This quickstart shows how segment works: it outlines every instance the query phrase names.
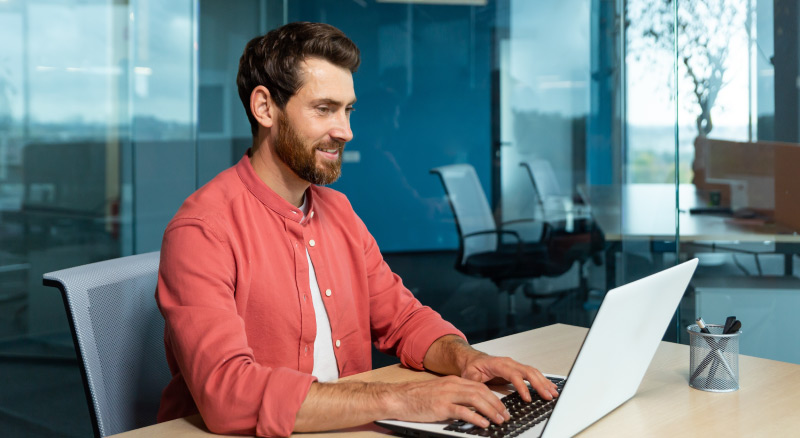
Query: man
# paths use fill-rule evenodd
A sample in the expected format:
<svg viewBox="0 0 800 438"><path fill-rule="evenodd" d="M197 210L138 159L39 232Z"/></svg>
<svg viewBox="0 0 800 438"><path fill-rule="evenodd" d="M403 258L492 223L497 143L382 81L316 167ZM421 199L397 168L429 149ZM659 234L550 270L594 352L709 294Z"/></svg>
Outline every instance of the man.
<svg viewBox="0 0 800 438"><path fill-rule="evenodd" d="M508 420L508 411L483 383L498 376L512 382L526 400L530 398L524 378L547 400L557 395L555 387L535 369L506 358L492 357L471 348L461 333L429 308L421 305L384 263L374 240L342 194L317 185L331 184L340 175L343 145L353 137L348 121L355 102L352 74L360 64L359 50L341 31L326 24L291 23L249 42L241 58L237 84L253 131L253 146L236 166L229 168L187 199L164 233L156 298L166 321L165 342L172 379L163 392L159 422L200 412L211 432L284 436L293 432L344 428L387 418L422 421L458 418L483 426ZM382 351L398 355L405 366L453 376L428 381L395 384L332 381L371 369L371 341Z"/></svg>

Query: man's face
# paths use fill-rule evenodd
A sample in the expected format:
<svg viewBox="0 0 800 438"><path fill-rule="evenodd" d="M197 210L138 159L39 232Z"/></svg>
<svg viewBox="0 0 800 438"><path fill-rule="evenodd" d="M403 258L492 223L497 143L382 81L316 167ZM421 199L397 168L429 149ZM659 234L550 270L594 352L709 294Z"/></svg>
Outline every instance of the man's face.
<svg viewBox="0 0 800 438"><path fill-rule="evenodd" d="M304 180L316 185L326 185L335 182L341 174L342 153L344 146L344 142L334 140L312 142L304 140L292 126L285 115L281 113L278 117L278 134L274 148L277 155L294 173ZM337 159L322 159L317 156L317 152L321 152L325 157L336 155Z"/></svg>
<svg viewBox="0 0 800 438"><path fill-rule="evenodd" d="M279 111L277 117L277 132L274 144L275 153L299 178L314 184L330 184L337 180L341 173L342 153L346 142L352 139L353 135L350 129L349 118L355 98L353 87L352 75L349 71L322 60L311 58L301 64L304 85L289 99L283 112Z"/></svg>

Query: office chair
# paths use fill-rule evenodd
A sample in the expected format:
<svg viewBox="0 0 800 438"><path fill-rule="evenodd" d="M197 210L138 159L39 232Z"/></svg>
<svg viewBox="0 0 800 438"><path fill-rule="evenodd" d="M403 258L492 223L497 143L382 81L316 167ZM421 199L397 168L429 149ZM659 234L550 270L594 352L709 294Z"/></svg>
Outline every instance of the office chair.
<svg viewBox="0 0 800 438"><path fill-rule="evenodd" d="M526 169L532 183L538 204L544 211L545 207L545 200L553 198L566 198L563 194L552 167L549 161L545 160L534 160L530 161L524 161L519 164Z"/></svg>
<svg viewBox="0 0 800 438"><path fill-rule="evenodd" d="M551 246L557 257L565 261L577 261L579 265L579 289L585 302L589 290L588 281L584 272L584 266L587 260L591 259L595 265L600 265L602 261L601 255L605 249L605 240L604 236L591 215L577 215L572 218L571 213L564 211L556 215L549 214L547 207L548 199L559 199L568 200L566 207L562 203L562 208L571 208L572 203L587 204L581 197L574 199L570 196L563 193L549 161L545 160L522 161L519 165L526 170L534 189L534 193L544 218L556 216L554 221L548 222L551 227Z"/></svg>
<svg viewBox="0 0 800 438"><path fill-rule="evenodd" d="M170 379L163 343L164 321L154 300L160 252L143 254L119 258L44 274L43 285L55 287L61 291L81 365L81 370L96 438L102 437L149 425L155 424L161 392Z"/></svg>
<svg viewBox="0 0 800 438"><path fill-rule="evenodd" d="M484 192L473 167L464 163L434 168L430 172L439 176L451 206L459 236L459 248L455 269L467 275L489 279L497 286L499 291L508 293L507 329L516 330L515 292L522 287L525 294L536 301L545 298L556 298L557 302L573 291L573 289L543 292L534 291L530 279L547 276L552 277L561 275L571 268L573 262L558 259L550 248L550 225L530 220L520 220L503 223L501 228L497 227ZM532 229L536 239L524 241L520 234L525 232L519 225Z"/></svg>

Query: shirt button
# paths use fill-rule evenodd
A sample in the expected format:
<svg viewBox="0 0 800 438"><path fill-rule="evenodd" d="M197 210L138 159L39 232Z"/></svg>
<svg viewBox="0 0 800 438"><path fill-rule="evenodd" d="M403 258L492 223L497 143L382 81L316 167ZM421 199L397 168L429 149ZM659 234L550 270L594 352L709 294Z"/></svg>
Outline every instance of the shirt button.
<svg viewBox="0 0 800 438"><path fill-rule="evenodd" d="M328 288L325 292L325 295L328 297L330 297L332 293L333 292L329 289Z"/></svg>
<svg viewBox="0 0 800 438"><path fill-rule="evenodd" d="M312 238L310 241L309 239L309 246L313 247L315 246L315 242Z"/></svg>
<svg viewBox="0 0 800 438"><path fill-rule="evenodd" d="M314 215L314 211L311 211L309 215L309 218L312 218Z"/></svg>
<svg viewBox="0 0 800 438"><path fill-rule="evenodd" d="M341 345L341 341L340 340L336 340L335 343L335 345L338 349Z"/></svg>
<svg viewBox="0 0 800 438"><path fill-rule="evenodd" d="M309 353L308 352L308 345L306 345L305 348L305 354Z"/></svg>
<svg viewBox="0 0 800 438"><path fill-rule="evenodd" d="M303 301L305 302L307 300L307 296L305 293L303 296Z"/></svg>

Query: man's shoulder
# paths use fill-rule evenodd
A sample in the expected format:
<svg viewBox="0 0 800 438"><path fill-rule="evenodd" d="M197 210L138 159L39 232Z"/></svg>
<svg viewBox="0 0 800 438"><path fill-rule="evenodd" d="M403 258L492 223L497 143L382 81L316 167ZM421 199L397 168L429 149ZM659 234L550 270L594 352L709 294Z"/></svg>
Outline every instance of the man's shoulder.
<svg viewBox="0 0 800 438"><path fill-rule="evenodd" d="M183 203L169 225L186 220L196 220L205 222L223 217L232 209L232 204L246 192L246 188L236 172L234 166L225 170L190 195Z"/></svg>

